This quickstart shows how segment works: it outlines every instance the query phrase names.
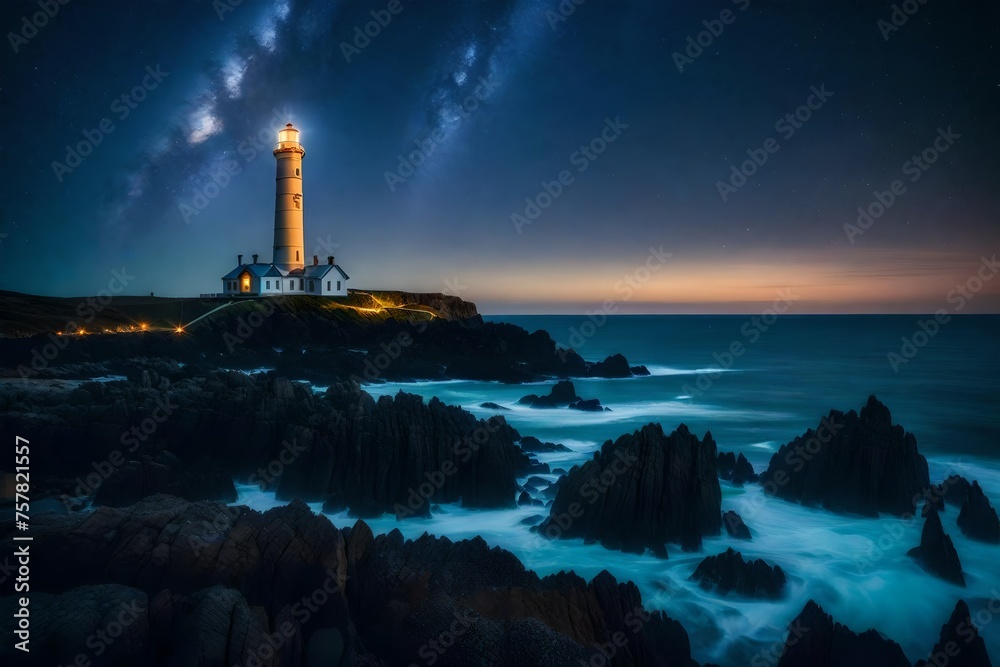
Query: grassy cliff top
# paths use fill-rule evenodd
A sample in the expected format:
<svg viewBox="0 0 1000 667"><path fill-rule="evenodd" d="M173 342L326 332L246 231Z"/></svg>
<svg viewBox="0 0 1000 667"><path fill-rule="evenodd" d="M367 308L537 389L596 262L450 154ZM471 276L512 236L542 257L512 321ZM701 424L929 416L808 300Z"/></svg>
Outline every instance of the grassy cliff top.
<svg viewBox="0 0 1000 667"><path fill-rule="evenodd" d="M86 332L173 329L197 325L199 319L230 316L254 308L253 302L262 305L270 303L290 312L309 312L365 322L380 322L389 319L428 319L463 320L479 316L475 304L453 296L430 293L414 293L392 290L350 290L347 297L290 296L245 298L175 298L144 296L47 297L13 292L0 291L0 337L15 338L50 332Z"/></svg>

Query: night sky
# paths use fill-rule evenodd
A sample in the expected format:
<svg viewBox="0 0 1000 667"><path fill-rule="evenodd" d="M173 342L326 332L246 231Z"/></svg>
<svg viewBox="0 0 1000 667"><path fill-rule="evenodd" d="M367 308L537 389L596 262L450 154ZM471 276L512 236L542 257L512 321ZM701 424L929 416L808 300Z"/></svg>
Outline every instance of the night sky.
<svg viewBox="0 0 1000 667"><path fill-rule="evenodd" d="M487 313L582 312L614 299L618 312L757 312L786 289L796 296L796 312L928 312L948 307L951 289L997 272L981 261L1000 251L999 12L997 2L903 1L914 14L893 31L891 3L738 0L734 2L605 1L527 0L330 2L326 0L70 0L49 19L36 2L0 2L0 110L4 124L0 140L0 288L62 297L97 293L124 267L130 293L181 296L217 291L239 254L271 259L276 129L290 120L303 132L306 255L335 255L354 288L446 292L474 301ZM973 281L963 312L1000 312L999 280ZM858 207L878 212L876 190L896 199L865 230L857 226ZM390 19L367 44L359 38L374 12ZM434 148L411 173L399 165L421 145ZM754 154L744 183L732 176ZM67 146L89 153L74 167ZM912 162L926 150L935 163ZM549 205L534 212L525 198Z"/></svg>

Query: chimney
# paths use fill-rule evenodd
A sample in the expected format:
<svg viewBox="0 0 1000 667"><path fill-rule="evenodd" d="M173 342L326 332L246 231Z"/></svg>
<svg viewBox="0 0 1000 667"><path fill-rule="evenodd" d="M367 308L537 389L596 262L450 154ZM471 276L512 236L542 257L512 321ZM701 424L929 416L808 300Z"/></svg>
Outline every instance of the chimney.
<svg viewBox="0 0 1000 667"><path fill-rule="evenodd" d="M253 263L256 264L258 263L258 254L254 254L252 255L253 259Z"/></svg>
<svg viewBox="0 0 1000 667"><path fill-rule="evenodd" d="M328 256L327 258L329 266L334 264L334 256Z"/></svg>
<svg viewBox="0 0 1000 667"><path fill-rule="evenodd" d="M239 253L238 258L238 266L241 266L242 264L242 259L243 255Z"/></svg>
<svg viewBox="0 0 1000 667"><path fill-rule="evenodd" d="M318 265L318 257L317 255L313 255L313 264L314 266Z"/></svg>

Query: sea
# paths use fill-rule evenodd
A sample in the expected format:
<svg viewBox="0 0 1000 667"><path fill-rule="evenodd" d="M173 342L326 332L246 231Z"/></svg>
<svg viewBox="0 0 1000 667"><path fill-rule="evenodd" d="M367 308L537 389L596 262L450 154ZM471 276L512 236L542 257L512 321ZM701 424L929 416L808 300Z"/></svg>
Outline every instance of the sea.
<svg viewBox="0 0 1000 667"><path fill-rule="evenodd" d="M699 436L711 431L720 451L742 452L760 473L779 446L817 425L831 409L859 411L871 393L888 406L895 422L914 434L935 483L954 473L979 482L996 507L1000 502L1000 316L954 316L942 324L930 316L660 316L510 315L483 318L516 324L530 331L543 330L590 361L622 352L632 365L646 365L651 375L624 379L573 379L579 396L598 399L611 411L588 413L567 409L545 410L518 406L517 400L528 393L547 393L550 382L517 385L466 381L383 383L364 387L375 396L406 392L455 404L483 418L497 413L480 405L488 401L510 408L500 413L522 434L568 446L571 451L538 456L553 469L568 469L589 459L602 443L656 421L669 433L682 423ZM965 599L994 662L1000 661L1000 547L966 538L956 524L958 509L949 505L941 517L961 559L967 585L962 588L924 572L906 553L919 543L922 521L885 515L875 518L840 515L767 496L755 483L740 488L722 480L722 508L738 512L754 534L748 543L724 535L706 538L701 553L686 553L670 544L668 560L617 552L576 540L550 540L530 531L521 520L546 511L538 506L491 511L444 505L432 518L395 520L394 515L368 521L376 534L398 528L407 539L426 533L456 540L480 536L491 545L507 549L541 576L571 569L588 580L603 570L639 585L646 608L660 609L683 624L691 639L693 657L700 662L759 667L777 663L789 625L810 598L856 633L873 628L899 643L911 662L927 656L958 599ZM789 579L784 596L778 601L753 601L706 592L689 579L702 558L725 551L730 545L749 557L780 565ZM262 510L278 505L272 493L241 485L237 502ZM336 526L354 524L354 519L343 513L328 515Z"/></svg>

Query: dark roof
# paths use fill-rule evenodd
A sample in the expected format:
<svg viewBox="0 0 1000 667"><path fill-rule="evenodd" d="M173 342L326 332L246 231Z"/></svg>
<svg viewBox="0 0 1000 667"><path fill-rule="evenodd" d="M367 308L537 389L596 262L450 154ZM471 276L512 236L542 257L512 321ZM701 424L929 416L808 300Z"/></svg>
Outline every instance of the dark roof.
<svg viewBox="0 0 1000 667"><path fill-rule="evenodd" d="M222 277L223 280L229 280L238 278L246 269L257 277L282 277L281 272L272 264L266 264L258 263L256 264L243 264L237 267Z"/></svg>

